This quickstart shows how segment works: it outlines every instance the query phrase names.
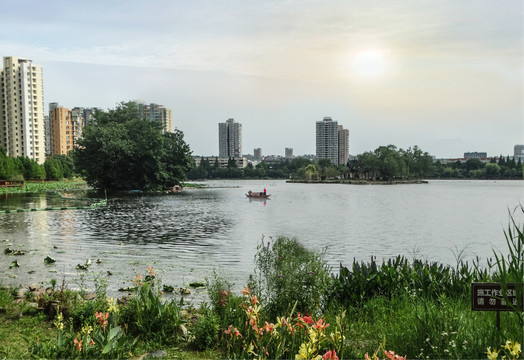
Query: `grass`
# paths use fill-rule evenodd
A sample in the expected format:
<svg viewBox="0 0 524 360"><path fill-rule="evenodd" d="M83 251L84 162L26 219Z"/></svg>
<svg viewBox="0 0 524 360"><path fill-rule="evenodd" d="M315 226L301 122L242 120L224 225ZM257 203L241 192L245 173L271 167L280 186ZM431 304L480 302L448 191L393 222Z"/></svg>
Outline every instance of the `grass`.
<svg viewBox="0 0 524 360"><path fill-rule="evenodd" d="M87 188L86 182L82 180L63 180L61 181L38 181L34 182L30 181L25 182L24 187L0 187L0 194L21 193L34 193L59 190L74 189Z"/></svg>

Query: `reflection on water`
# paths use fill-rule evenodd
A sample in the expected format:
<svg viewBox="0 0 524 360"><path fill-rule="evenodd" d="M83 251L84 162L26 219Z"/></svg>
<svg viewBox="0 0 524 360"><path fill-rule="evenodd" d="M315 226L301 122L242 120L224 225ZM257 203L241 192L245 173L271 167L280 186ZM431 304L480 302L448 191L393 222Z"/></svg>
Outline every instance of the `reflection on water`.
<svg viewBox="0 0 524 360"><path fill-rule="evenodd" d="M379 259L415 253L422 258L454 264L454 250L465 249L470 258L478 255L483 258L491 256L493 246L505 250L503 230L508 224L507 210L524 201L522 182L432 182L426 185L368 186L288 184L282 181L239 181L235 182L212 182L209 189L194 189L168 195L145 195L137 194L108 198L108 206L84 210L18 212L0 214L0 246L28 250L28 255L16 257L21 268L8 269L15 256L0 255L0 285L20 285L37 281L48 283L50 279L65 280L70 288L78 287L81 273L89 280L95 275L109 280L108 291L114 295L119 287L127 287L136 273L143 273L148 266L154 266L166 284L178 287L193 281L202 281L216 269L239 288L244 285L253 266L253 258L261 238L281 235L295 237L309 248L318 250L327 246L326 259L335 270L340 263L350 265L353 259L368 260L372 254ZM74 206L85 206L100 200L88 197L87 193L74 191L62 194L10 195L0 200L0 210ZM272 195L269 200L245 198L248 190L256 191L265 186ZM75 270L75 265L84 263L89 258L94 263L88 272ZM55 266L46 266L42 261L48 254L57 260ZM199 302L206 295L195 290L188 299Z"/></svg>

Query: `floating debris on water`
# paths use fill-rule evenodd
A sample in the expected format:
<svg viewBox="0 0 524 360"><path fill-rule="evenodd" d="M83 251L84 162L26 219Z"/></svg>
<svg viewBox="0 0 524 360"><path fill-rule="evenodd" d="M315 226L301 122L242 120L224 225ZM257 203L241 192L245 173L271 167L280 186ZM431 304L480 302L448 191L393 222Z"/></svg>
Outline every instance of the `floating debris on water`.
<svg viewBox="0 0 524 360"><path fill-rule="evenodd" d="M48 256L44 259L44 263L50 265L48 264L53 264L57 261L55 259L49 256Z"/></svg>
<svg viewBox="0 0 524 360"><path fill-rule="evenodd" d="M5 249L4 253L7 255L16 255L14 256L25 255L26 253L26 251L24 250L14 250L8 247L8 248Z"/></svg>
<svg viewBox="0 0 524 360"><path fill-rule="evenodd" d="M185 288L181 287L180 289L179 287L179 293L182 295L187 295L191 294L191 290L189 288Z"/></svg>
<svg viewBox="0 0 524 360"><path fill-rule="evenodd" d="M86 264L77 264L76 269L79 270L87 270L91 265L91 259L87 259L85 263Z"/></svg>
<svg viewBox="0 0 524 360"><path fill-rule="evenodd" d="M163 291L167 293L171 293L174 292L174 287L169 285L163 285Z"/></svg>

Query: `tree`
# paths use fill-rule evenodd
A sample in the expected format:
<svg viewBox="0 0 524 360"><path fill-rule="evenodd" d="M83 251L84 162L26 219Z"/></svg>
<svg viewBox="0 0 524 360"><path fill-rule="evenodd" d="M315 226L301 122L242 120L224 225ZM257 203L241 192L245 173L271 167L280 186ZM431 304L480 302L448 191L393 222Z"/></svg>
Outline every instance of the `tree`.
<svg viewBox="0 0 524 360"><path fill-rule="evenodd" d="M470 158L472 159L468 159L465 164L465 168L467 171L476 170L484 168L484 165L480 159L476 158Z"/></svg>
<svg viewBox="0 0 524 360"><path fill-rule="evenodd" d="M18 170L23 174L24 179L28 180L33 179L37 179L41 180L46 178L46 175L44 166L37 163L36 161L24 156L20 156L17 158L21 167L22 168Z"/></svg>
<svg viewBox="0 0 524 360"><path fill-rule="evenodd" d="M44 166L46 171L47 179L54 180L61 180L64 176L64 174L62 164L58 159L53 157L50 157L45 160Z"/></svg>
<svg viewBox="0 0 524 360"><path fill-rule="evenodd" d="M0 147L0 179L5 180L14 180L22 178L22 174L18 170L17 166L14 159L8 156L5 149Z"/></svg>
<svg viewBox="0 0 524 360"><path fill-rule="evenodd" d="M485 165L486 175L488 177L496 177L500 172L500 166L497 164L495 164L489 163Z"/></svg>
<svg viewBox="0 0 524 360"><path fill-rule="evenodd" d="M315 165L314 164L310 164L306 166L305 171L305 178L307 181L314 180L314 181L318 180L318 171Z"/></svg>
<svg viewBox="0 0 524 360"><path fill-rule="evenodd" d="M375 179L379 171L380 162L376 154L372 152L366 152L357 156L357 161L356 168L365 174L366 179Z"/></svg>
<svg viewBox="0 0 524 360"><path fill-rule="evenodd" d="M57 155L54 155L46 159L44 166L46 173L46 178L52 180L59 180L63 178L72 178L74 174L74 165L73 158L68 155L61 154Z"/></svg>
<svg viewBox="0 0 524 360"><path fill-rule="evenodd" d="M173 133L163 133L157 124L138 118L135 103L121 103L116 109L105 112L97 111L93 122L84 128L83 138L78 140L78 146L74 153L75 164L85 177L87 183L97 189L126 190L136 189L143 190L155 190L179 184L186 179L186 174L194 165L189 146L184 142L182 132L177 130Z"/></svg>
<svg viewBox="0 0 524 360"><path fill-rule="evenodd" d="M205 179L207 178L208 174L207 170L202 166L199 166L193 169L189 172L187 177L192 180L196 180Z"/></svg>

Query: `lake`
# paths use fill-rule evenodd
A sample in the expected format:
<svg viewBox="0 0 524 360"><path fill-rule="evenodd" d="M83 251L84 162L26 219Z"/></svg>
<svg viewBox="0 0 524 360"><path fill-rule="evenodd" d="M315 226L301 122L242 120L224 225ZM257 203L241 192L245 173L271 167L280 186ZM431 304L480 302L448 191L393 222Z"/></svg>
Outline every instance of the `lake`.
<svg viewBox="0 0 524 360"><path fill-rule="evenodd" d="M34 282L48 283L53 278L73 289L86 285L92 287L92 278L107 279L109 295L119 296L118 288L130 286L136 274L144 275L147 267L152 266L161 275L163 283L177 288L212 276L214 270L234 283L234 289L241 289L253 269L253 258L262 239L268 241L279 235L294 237L309 249L318 250L326 249L325 257L336 272L340 264L350 266L354 259L367 261L373 256L379 260L401 255L454 265L460 253L469 261L479 256L483 265L496 248L506 252L504 232L509 226L509 211L524 203L524 181L431 181L427 184L393 185L293 184L282 181L267 180L262 181L208 181L205 189L186 189L179 193L164 195L131 194L109 198L107 206L84 210L41 211L0 213L0 285L27 285ZM17 194L1 195L0 210L90 205L100 200L89 197L82 191L29 195ZM249 190L262 191L264 186L272 197L268 200L248 199L245 195ZM204 290L194 289L187 299L195 303L205 298ZM7 248L27 250L27 254L22 256L5 255L3 249ZM84 264L89 258L93 262L88 271L74 269L77 264ZM57 260L53 266L43 264L47 254ZM18 260L20 267L9 269L13 260ZM517 221L522 224L522 213L518 213Z"/></svg>

